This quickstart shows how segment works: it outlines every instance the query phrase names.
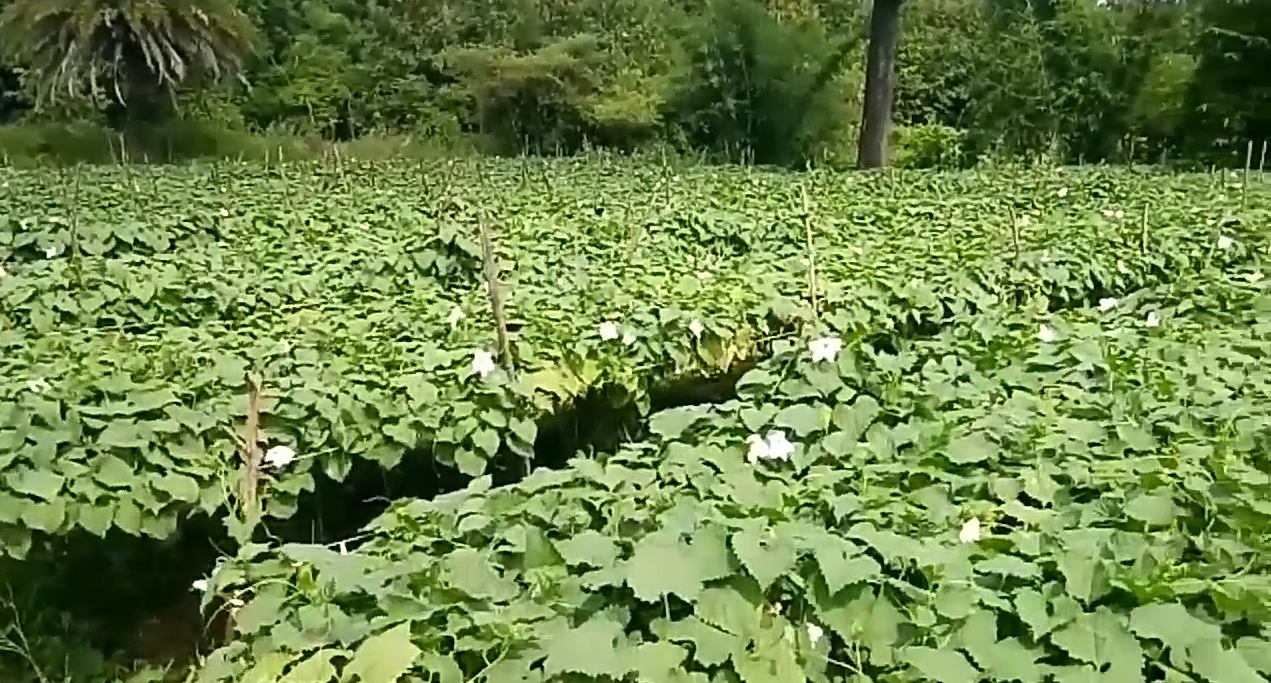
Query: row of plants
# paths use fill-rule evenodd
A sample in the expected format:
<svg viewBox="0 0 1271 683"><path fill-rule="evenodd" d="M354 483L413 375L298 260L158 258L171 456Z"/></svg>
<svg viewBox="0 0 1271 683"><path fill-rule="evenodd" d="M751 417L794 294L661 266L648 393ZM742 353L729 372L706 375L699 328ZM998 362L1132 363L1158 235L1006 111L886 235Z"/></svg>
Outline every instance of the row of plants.
<svg viewBox="0 0 1271 683"><path fill-rule="evenodd" d="M602 164L507 164L462 166L209 166L146 172L123 168L65 173L5 171L0 186L8 213L0 223L0 449L5 455L0 501L0 547L21 557L42 534L119 531L165 539L191 512L222 513L242 478L237 435L245 419L248 373L263 378L261 445L270 450L265 511L273 518L290 518L317 475L343 480L358 459L386 468L420 457L467 477L523 467L535 454L541 422L597 388L647 414L652 388L681 376L718 376L771 353L775 341L826 315L860 335L932 333L949 320L1045 294L1052 308L1080 306L1208 268L1246 264L1262 245L1261 187L1236 189L1209 176L1153 176L1107 171L857 177ZM483 224L495 233L511 341L503 368L484 291L477 229Z"/></svg>
<svg viewBox="0 0 1271 683"><path fill-rule="evenodd" d="M251 546L213 572L205 601L234 600L236 638L206 660L198 681L591 681L791 683L797 681L1197 681L1258 683L1271 673L1271 634L1268 630L1268 466L1264 451L1271 429L1271 295L1254 267L1204 267L1166 283L1109 295L1090 307L1054 311L1045 288L1032 289L1016 304L954 313L939 330L920 338L862 328L844 309L821 316L805 334L775 343L771 355L742 378L737 399L652 414L649 437L610 455L576 459L565 470L540 470L512 486L492 487L488 476L436 501L399 501L356 538L337 545Z"/></svg>

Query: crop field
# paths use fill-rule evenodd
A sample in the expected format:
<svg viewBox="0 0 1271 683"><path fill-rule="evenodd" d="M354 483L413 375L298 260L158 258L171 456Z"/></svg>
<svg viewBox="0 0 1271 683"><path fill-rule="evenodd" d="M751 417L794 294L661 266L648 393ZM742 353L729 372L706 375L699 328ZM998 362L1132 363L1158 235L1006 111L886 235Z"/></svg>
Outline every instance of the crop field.
<svg viewBox="0 0 1271 683"><path fill-rule="evenodd" d="M9 567L43 566L214 537L218 552L148 573L140 592L196 596L220 633L183 675L204 683L420 683L630 681L641 683L1175 682L1261 683L1271 676L1271 303L1271 185L1218 175L1169 175L1119 169L1021 169L958 173L791 173L591 160L83 169L0 172L0 548Z"/></svg>

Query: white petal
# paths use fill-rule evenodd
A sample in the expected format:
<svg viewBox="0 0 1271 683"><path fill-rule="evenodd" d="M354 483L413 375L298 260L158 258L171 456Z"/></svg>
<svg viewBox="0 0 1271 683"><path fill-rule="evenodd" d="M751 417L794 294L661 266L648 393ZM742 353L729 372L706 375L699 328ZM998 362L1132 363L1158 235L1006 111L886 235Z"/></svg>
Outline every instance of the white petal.
<svg viewBox="0 0 1271 683"><path fill-rule="evenodd" d="M1060 188L1057 193L1060 198L1066 197L1068 193L1068 189L1066 188Z"/></svg>
<svg viewBox="0 0 1271 683"><path fill-rule="evenodd" d="M1255 271L1245 275L1246 280L1252 283L1260 281L1264 276L1260 271Z"/></svg>
<svg viewBox="0 0 1271 683"><path fill-rule="evenodd" d="M44 253L45 257L50 259L55 257L58 252L56 246L49 246L44 249Z"/></svg>
<svg viewBox="0 0 1271 683"><path fill-rule="evenodd" d="M619 338L619 330L616 323L609 321L605 321L600 324L599 329L599 335L604 342Z"/></svg>
<svg viewBox="0 0 1271 683"><path fill-rule="evenodd" d="M1124 212L1120 210L1116 210L1114 214L1114 218L1120 219L1124 218Z"/></svg>
<svg viewBox="0 0 1271 683"><path fill-rule="evenodd" d="M1161 322L1161 318L1159 312L1155 311L1150 311L1147 315L1145 322L1146 326L1151 327L1158 327Z"/></svg>
<svg viewBox="0 0 1271 683"><path fill-rule="evenodd" d="M826 336L809 342L808 348L814 362L819 362L829 360L834 360L840 351L842 346L841 340L835 336Z"/></svg>
<svg viewBox="0 0 1271 683"><path fill-rule="evenodd" d="M637 340L637 335L632 331L628 330L623 333L623 344L628 345L634 344Z"/></svg>
<svg viewBox="0 0 1271 683"><path fill-rule="evenodd" d="M821 640L824 635L823 629L815 624L807 624L807 631L810 641L814 644Z"/></svg>
<svg viewBox="0 0 1271 683"><path fill-rule="evenodd" d="M780 431L771 431L766 438L768 454L769 458L774 459L787 460L794 451L794 447L792 443L788 441L784 433Z"/></svg>
<svg viewBox="0 0 1271 683"><path fill-rule="evenodd" d="M490 374L496 367L492 354L482 349L478 349L473 352L473 357L471 365L472 372L479 375L483 378Z"/></svg>
<svg viewBox="0 0 1271 683"><path fill-rule="evenodd" d="M1225 250L1233 248L1235 245L1235 241L1230 237L1225 235L1219 236L1218 243L1217 243L1219 248Z"/></svg>
<svg viewBox="0 0 1271 683"><path fill-rule="evenodd" d="M762 437L757 434L751 434L746 440L749 445L749 449L747 457L748 461L752 464L756 463L760 460L768 459L769 455L767 444Z"/></svg>
<svg viewBox="0 0 1271 683"><path fill-rule="evenodd" d="M197 592L203 593L207 591L208 587L208 581L205 579L199 579L194 581L191 585L191 589Z"/></svg>
<svg viewBox="0 0 1271 683"><path fill-rule="evenodd" d="M271 448L264 454L264 462L268 465L275 468L281 468L291 463L295 458L295 451L286 445L279 445Z"/></svg>
<svg viewBox="0 0 1271 683"><path fill-rule="evenodd" d="M1119 303L1118 299L1109 297L1100 299L1099 304L1099 310L1105 312L1114 309Z"/></svg>
<svg viewBox="0 0 1271 683"><path fill-rule="evenodd" d="M696 337L701 337L704 331L704 327L700 320L695 319L689 323L689 331Z"/></svg>
<svg viewBox="0 0 1271 683"><path fill-rule="evenodd" d="M971 518L964 523L961 528L958 535L959 541L963 543L973 543L981 540L981 526L978 518Z"/></svg>
<svg viewBox="0 0 1271 683"><path fill-rule="evenodd" d="M1038 336L1041 341L1045 343L1053 342L1058 337L1054 329L1048 325L1042 324L1039 328Z"/></svg>

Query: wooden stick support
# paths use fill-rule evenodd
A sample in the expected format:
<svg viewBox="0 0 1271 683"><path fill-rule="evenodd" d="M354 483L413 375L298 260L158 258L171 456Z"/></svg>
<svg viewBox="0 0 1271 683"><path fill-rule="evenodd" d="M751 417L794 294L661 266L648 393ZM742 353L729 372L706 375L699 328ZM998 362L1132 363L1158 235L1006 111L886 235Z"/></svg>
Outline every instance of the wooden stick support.
<svg viewBox="0 0 1271 683"><path fill-rule="evenodd" d="M499 281L493 240L482 214L478 211L478 229L483 259L483 271L487 294L495 326L495 330L501 364L510 376L514 370L506 318Z"/></svg>

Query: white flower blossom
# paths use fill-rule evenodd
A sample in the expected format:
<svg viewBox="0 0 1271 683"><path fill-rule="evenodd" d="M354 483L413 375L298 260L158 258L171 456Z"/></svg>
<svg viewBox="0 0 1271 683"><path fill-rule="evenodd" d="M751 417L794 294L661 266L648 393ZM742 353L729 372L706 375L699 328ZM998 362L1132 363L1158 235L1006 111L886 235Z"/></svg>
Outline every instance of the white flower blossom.
<svg viewBox="0 0 1271 683"><path fill-rule="evenodd" d="M695 319L690 322L688 328L695 338L696 337L700 338L704 332L704 324L699 320Z"/></svg>
<svg viewBox="0 0 1271 683"><path fill-rule="evenodd" d="M599 326L599 334L602 340L606 341L610 341L618 338L620 334L619 329L617 324L611 321L604 321Z"/></svg>
<svg viewBox="0 0 1271 683"><path fill-rule="evenodd" d="M5 278L3 277L7 276L7 271L2 267L4 266L0 266L0 278Z"/></svg>
<svg viewBox="0 0 1271 683"><path fill-rule="evenodd" d="M44 254L47 259L52 259L57 255L58 251L57 247L54 245L50 245L45 247L43 251Z"/></svg>
<svg viewBox="0 0 1271 683"><path fill-rule="evenodd" d="M1221 235L1218 239L1217 245L1219 249L1226 250L1232 249L1236 244L1234 239L1226 235Z"/></svg>
<svg viewBox="0 0 1271 683"><path fill-rule="evenodd" d="M482 349L478 349L473 352L473 357L471 365L472 372L479 375L483 378L489 375L497 367L492 354Z"/></svg>
<svg viewBox="0 0 1271 683"><path fill-rule="evenodd" d="M38 394L42 394L51 390L51 385L45 380L41 378L32 380L27 383L27 387L28 391Z"/></svg>
<svg viewBox="0 0 1271 683"><path fill-rule="evenodd" d="M208 583L207 579L199 579L194 581L191 585L191 589L196 592L203 593L207 592L208 588Z"/></svg>
<svg viewBox="0 0 1271 683"><path fill-rule="evenodd" d="M1113 215L1117 219L1123 219L1125 214L1122 210L1116 210Z"/></svg>
<svg viewBox="0 0 1271 683"><path fill-rule="evenodd" d="M220 215L223 217L228 217L229 215L229 211L225 208L221 208L220 211Z"/></svg>
<svg viewBox="0 0 1271 683"><path fill-rule="evenodd" d="M836 358L842 347L842 343L840 338L836 336L830 335L813 340L808 343L808 348L814 362L831 361Z"/></svg>
<svg viewBox="0 0 1271 683"><path fill-rule="evenodd" d="M1053 328L1045 324L1039 325L1038 338L1044 343L1049 343L1055 341L1057 338L1057 333Z"/></svg>
<svg viewBox="0 0 1271 683"><path fill-rule="evenodd" d="M809 639L813 645L815 644L823 638L825 631L815 624L808 624L806 628Z"/></svg>
<svg viewBox="0 0 1271 683"><path fill-rule="evenodd" d="M1105 218L1111 218L1114 216L1114 212L1112 210L1108 209L1104 209L1103 208L1102 213Z"/></svg>
<svg viewBox="0 0 1271 683"><path fill-rule="evenodd" d="M1263 274L1259 271L1254 271L1245 275L1245 278L1248 282L1253 283L1260 281L1263 277Z"/></svg>
<svg viewBox="0 0 1271 683"><path fill-rule="evenodd" d="M794 450L793 444L788 441L784 433L778 430L768 432L766 438L754 433L746 439L749 445L748 460L752 465L762 460L788 460Z"/></svg>
<svg viewBox="0 0 1271 683"><path fill-rule="evenodd" d="M637 340L637 336L634 331L628 330L624 331L622 340L623 344L629 346L634 344Z"/></svg>
<svg viewBox="0 0 1271 683"><path fill-rule="evenodd" d="M968 544L977 542L982 538L981 525L979 519L973 517L965 522L959 531L958 538L961 543Z"/></svg>
<svg viewBox="0 0 1271 683"><path fill-rule="evenodd" d="M1103 312L1109 311L1117 307L1119 303L1118 299L1109 297L1100 299L1099 304L1099 310Z"/></svg>
<svg viewBox="0 0 1271 683"><path fill-rule="evenodd" d="M457 304L451 310L446 319L447 324L454 328L465 316L461 308Z"/></svg>
<svg viewBox="0 0 1271 683"><path fill-rule="evenodd" d="M271 448L264 454L264 462L271 467L278 468L284 467L294 461L296 455L293 449L284 445L279 445Z"/></svg>
<svg viewBox="0 0 1271 683"><path fill-rule="evenodd" d="M1152 311L1147 314L1145 322L1146 326L1151 328L1158 327L1161 322L1161 317L1158 311Z"/></svg>
<svg viewBox="0 0 1271 683"><path fill-rule="evenodd" d="M1068 194L1068 190L1065 186L1065 188L1060 188L1057 193L1058 197L1063 198L1067 196Z"/></svg>

